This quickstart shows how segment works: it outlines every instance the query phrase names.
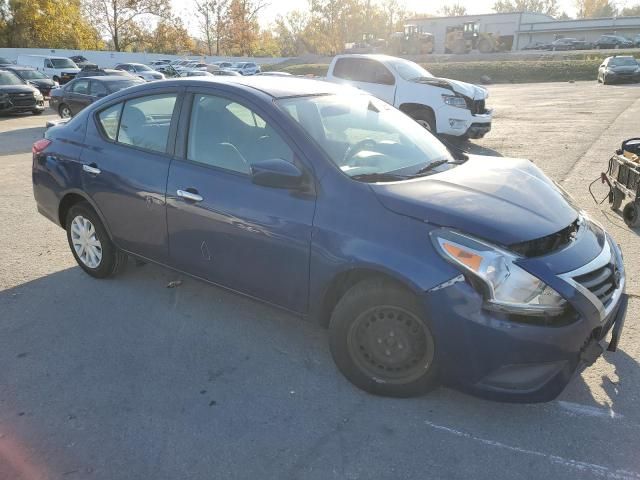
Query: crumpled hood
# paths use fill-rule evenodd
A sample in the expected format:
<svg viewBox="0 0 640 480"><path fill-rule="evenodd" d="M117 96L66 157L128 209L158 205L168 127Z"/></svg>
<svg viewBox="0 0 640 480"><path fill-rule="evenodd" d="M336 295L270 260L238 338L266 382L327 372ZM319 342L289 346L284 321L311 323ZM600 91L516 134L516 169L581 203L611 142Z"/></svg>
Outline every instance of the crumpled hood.
<svg viewBox="0 0 640 480"><path fill-rule="evenodd" d="M488 92L485 88L475 85L457 80L433 77L424 77L414 81L418 83L430 85L451 90L474 100L480 100L488 98Z"/></svg>
<svg viewBox="0 0 640 480"><path fill-rule="evenodd" d="M371 184L371 188L385 207L392 211L440 226L450 227L504 246L540 238L557 232L568 226L577 219L578 213L554 184L532 163L527 160L479 156L470 156L469 160L463 164L438 174L413 180L389 183Z"/></svg>

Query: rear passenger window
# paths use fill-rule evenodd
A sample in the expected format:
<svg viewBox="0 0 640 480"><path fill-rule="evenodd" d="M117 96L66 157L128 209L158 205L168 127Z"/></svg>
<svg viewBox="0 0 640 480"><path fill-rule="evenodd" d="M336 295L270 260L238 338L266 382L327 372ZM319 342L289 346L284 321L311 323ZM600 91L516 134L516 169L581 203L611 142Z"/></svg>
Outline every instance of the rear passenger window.
<svg viewBox="0 0 640 480"><path fill-rule="evenodd" d="M108 108L102 111L98 114L99 122L105 135L111 140L116 141L119 120L122 107L121 102Z"/></svg>
<svg viewBox="0 0 640 480"><path fill-rule="evenodd" d="M174 93L160 95L148 96L127 101L123 108L117 140L120 143L158 152L165 152L167 145L171 121L177 97Z"/></svg>

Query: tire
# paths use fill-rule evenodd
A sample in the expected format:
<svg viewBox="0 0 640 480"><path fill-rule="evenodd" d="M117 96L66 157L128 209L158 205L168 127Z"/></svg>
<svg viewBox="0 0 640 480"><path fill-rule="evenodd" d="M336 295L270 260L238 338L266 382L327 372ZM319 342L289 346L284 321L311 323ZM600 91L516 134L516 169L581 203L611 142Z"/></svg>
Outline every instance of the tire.
<svg viewBox="0 0 640 480"><path fill-rule="evenodd" d="M435 117L431 111L424 109L419 109L411 112L409 114L413 119L430 132L435 135L437 133Z"/></svg>
<svg viewBox="0 0 640 480"><path fill-rule="evenodd" d="M619 189L613 186L609 194L609 198L610 208L613 210L618 210L620 207L626 195Z"/></svg>
<svg viewBox="0 0 640 480"><path fill-rule="evenodd" d="M63 118L71 118L72 114L71 110L69 106L63 103L59 105L58 112L60 117Z"/></svg>
<svg viewBox="0 0 640 480"><path fill-rule="evenodd" d="M334 309L329 326L329 339L332 356L339 370L353 384L364 391L377 395L396 397L408 397L423 394L435 386L437 381L436 348L432 330L424 316L420 303L413 294L392 282L381 279L371 279L360 282L347 291Z"/></svg>
<svg viewBox="0 0 640 480"><path fill-rule="evenodd" d="M603 85L607 85L608 84L607 79L607 78L604 74L602 78L602 83Z"/></svg>
<svg viewBox="0 0 640 480"><path fill-rule="evenodd" d="M622 214L623 218L626 224L631 228L635 228L640 227L640 208L636 202L630 202L625 205Z"/></svg>
<svg viewBox="0 0 640 480"><path fill-rule="evenodd" d="M122 270L126 264L127 255L116 248L111 241L99 217L88 202L80 202L70 208L67 214L65 224L69 246L78 264L86 273L95 278L105 278L116 274ZM93 248L80 248L84 245L86 247L89 242L93 243Z"/></svg>

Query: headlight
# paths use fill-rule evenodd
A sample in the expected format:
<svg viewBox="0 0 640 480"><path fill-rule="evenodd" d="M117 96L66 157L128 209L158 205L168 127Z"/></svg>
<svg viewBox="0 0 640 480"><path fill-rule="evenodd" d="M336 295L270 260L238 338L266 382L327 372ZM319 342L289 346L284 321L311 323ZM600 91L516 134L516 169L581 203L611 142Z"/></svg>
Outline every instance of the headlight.
<svg viewBox="0 0 640 480"><path fill-rule="evenodd" d="M485 298L485 307L492 309L522 315L544 316L561 314L565 311L566 300L544 282L515 264L520 257L515 254L456 232L444 229L434 230L431 235L436 248L443 257L464 270L480 282Z"/></svg>
<svg viewBox="0 0 640 480"><path fill-rule="evenodd" d="M450 106L461 108L467 108L467 104L465 99L463 97L448 95L442 95L442 96L444 103Z"/></svg>
<svg viewBox="0 0 640 480"><path fill-rule="evenodd" d="M41 92L40 91L36 91L35 93L34 91L34 96L36 100L43 100L43 96Z"/></svg>

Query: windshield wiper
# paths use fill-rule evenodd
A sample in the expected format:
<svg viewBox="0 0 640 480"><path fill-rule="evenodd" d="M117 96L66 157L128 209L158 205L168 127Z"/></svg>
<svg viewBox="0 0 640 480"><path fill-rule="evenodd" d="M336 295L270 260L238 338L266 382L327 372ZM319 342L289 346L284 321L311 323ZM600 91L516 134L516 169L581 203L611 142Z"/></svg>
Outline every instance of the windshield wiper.
<svg viewBox="0 0 640 480"><path fill-rule="evenodd" d="M449 163L458 163L456 162L450 162L450 161L446 159L441 159L443 160L437 160L433 162L432 162L419 170L412 175L411 176L412 178L422 176L427 174L439 166Z"/></svg>
<svg viewBox="0 0 640 480"><path fill-rule="evenodd" d="M396 174L388 173L364 173L351 176L352 179L360 181L369 182L385 182L401 180L409 178L408 176Z"/></svg>

